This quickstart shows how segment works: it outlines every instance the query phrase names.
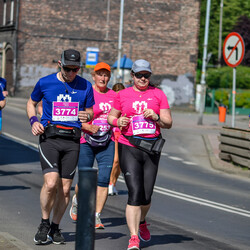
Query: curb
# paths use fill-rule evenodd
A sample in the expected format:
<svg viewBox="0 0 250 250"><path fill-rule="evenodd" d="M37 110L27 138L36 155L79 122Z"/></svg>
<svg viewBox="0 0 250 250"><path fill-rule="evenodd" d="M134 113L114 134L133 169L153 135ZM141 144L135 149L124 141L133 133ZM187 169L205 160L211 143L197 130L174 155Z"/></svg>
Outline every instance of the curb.
<svg viewBox="0 0 250 250"><path fill-rule="evenodd" d="M6 232L0 232L0 250L4 250L8 249L15 250L34 250L25 244L25 243Z"/></svg>
<svg viewBox="0 0 250 250"><path fill-rule="evenodd" d="M208 155L211 165L214 169L222 171L226 173L231 174L237 175L241 177L248 178L250 178L250 171L248 170L244 170L239 167L238 167L231 163L221 160L214 152L209 138L208 135L202 135L204 142Z"/></svg>

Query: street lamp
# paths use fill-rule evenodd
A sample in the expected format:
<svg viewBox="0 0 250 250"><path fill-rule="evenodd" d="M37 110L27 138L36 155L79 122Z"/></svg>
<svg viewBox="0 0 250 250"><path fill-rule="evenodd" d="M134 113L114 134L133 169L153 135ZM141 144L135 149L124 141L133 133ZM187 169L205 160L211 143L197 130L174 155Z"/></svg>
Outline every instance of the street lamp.
<svg viewBox="0 0 250 250"><path fill-rule="evenodd" d="M197 124L200 125L202 125L203 114L205 106L206 89L205 72L206 74L207 54L208 37L209 29L209 24L210 12L211 0L207 0L206 14L205 33L204 38L203 57L202 65L201 80L201 95L200 106L200 110L198 122Z"/></svg>
<svg viewBox="0 0 250 250"><path fill-rule="evenodd" d="M117 77L116 75L117 81L120 77L120 64L122 49L122 38L123 24L123 20L124 4L124 0L121 0L120 9L120 24L119 31L118 48L118 52L117 69Z"/></svg>

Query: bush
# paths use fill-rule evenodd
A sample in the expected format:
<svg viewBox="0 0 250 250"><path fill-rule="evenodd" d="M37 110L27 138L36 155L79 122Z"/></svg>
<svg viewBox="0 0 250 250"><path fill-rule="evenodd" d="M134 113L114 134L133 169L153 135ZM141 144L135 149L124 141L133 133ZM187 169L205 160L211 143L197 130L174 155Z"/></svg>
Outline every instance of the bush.
<svg viewBox="0 0 250 250"><path fill-rule="evenodd" d="M249 109L250 107L250 90L239 90L239 89L236 91L235 102L236 107ZM221 104L223 104L229 107L232 103L231 98L232 100L232 90L230 89L216 89L215 92L214 97L217 102ZM207 103L208 105L210 104L208 103ZM207 90L210 91L212 90Z"/></svg>
<svg viewBox="0 0 250 250"><path fill-rule="evenodd" d="M226 66L225 67L217 68L209 68L207 71L206 78L206 82L209 88L215 88L213 89L224 88L232 88L233 74L233 68ZM250 67L240 66L238 66L236 70L236 89L250 89Z"/></svg>

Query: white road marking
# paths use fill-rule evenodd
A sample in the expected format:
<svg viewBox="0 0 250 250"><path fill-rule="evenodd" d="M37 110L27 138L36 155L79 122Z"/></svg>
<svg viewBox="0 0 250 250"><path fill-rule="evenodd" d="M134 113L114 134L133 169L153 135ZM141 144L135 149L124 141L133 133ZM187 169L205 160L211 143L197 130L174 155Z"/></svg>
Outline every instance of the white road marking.
<svg viewBox="0 0 250 250"><path fill-rule="evenodd" d="M21 139L8 133L4 132L1 134L5 136L5 137L9 137L8 138L18 142L26 146L27 146L35 151L39 152L38 151L38 144L32 143L28 141Z"/></svg>
<svg viewBox="0 0 250 250"><path fill-rule="evenodd" d="M167 157L172 160L181 161L182 161L184 160L178 157L172 156Z"/></svg>
<svg viewBox="0 0 250 250"><path fill-rule="evenodd" d="M226 211L227 212L236 214L250 218L250 211L223 204L204 199L189 195L174 191L160 187L156 186L154 188L154 192L167 196L170 196L179 199L184 200L189 202L214 208L220 210ZM14 136L7 133L3 133L1 134L19 142L27 146L36 151L38 151L37 146L38 148L38 145L19 138ZM119 176L118 181L125 183L123 176ZM180 158L176 157L172 157L179 160Z"/></svg>
<svg viewBox="0 0 250 250"><path fill-rule="evenodd" d="M237 214L242 216L249 217L250 219L250 211L223 204L200 198L182 193L163 188L161 187L155 186L154 188L154 192L167 196L170 196L179 199L205 206L211 207L216 209L225 211L231 213ZM118 179L119 182L126 183L121 175Z"/></svg>
<svg viewBox="0 0 250 250"><path fill-rule="evenodd" d="M198 165L198 164L191 162L187 161L183 161L184 164L189 165Z"/></svg>

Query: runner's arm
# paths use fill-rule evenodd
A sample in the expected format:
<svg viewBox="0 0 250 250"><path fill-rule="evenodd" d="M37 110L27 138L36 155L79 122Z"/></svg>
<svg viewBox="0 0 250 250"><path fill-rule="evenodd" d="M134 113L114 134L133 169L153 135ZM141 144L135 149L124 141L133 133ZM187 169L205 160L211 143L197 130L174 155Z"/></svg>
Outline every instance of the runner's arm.
<svg viewBox="0 0 250 250"><path fill-rule="evenodd" d="M32 134L37 136L44 133L44 128L42 124L39 121L36 115L36 107L38 103L38 102L33 101L30 97L27 103L27 115L30 121L30 122L32 129Z"/></svg>
<svg viewBox="0 0 250 250"><path fill-rule="evenodd" d="M93 106L89 108L84 109L86 110L84 111L79 111L78 115L79 119L82 123L84 123L88 122L92 120L94 115L93 110Z"/></svg>

